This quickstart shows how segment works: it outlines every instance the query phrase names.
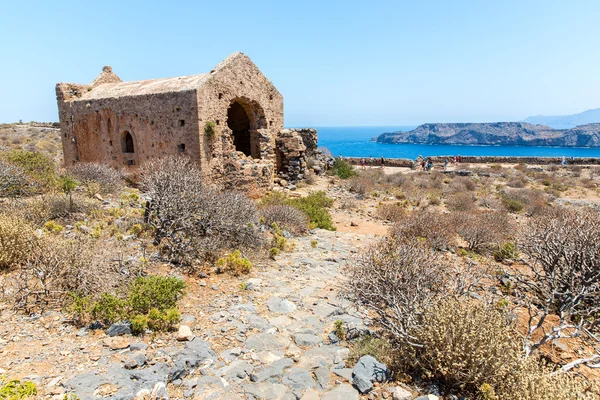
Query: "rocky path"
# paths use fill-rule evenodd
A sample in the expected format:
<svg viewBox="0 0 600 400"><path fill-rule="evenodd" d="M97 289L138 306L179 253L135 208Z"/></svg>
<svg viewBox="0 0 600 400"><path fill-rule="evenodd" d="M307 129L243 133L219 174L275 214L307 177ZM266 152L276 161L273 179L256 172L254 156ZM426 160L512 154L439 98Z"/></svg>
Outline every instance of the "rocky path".
<svg viewBox="0 0 600 400"><path fill-rule="evenodd" d="M199 314L184 314L179 341L161 347L138 342L128 342L125 336L109 338L113 354L100 358L98 367L72 377L62 383L65 390L74 392L83 400L102 396L118 399L131 399L141 392L161 399L168 390L170 398L223 399L297 399L350 400L359 398L359 394L352 384L352 368L344 362L350 350L340 345L332 332L336 321L343 321L349 335L356 335L368 329L362 315L337 295L341 277L340 267L351 260L358 247L373 238L356 234L317 230L308 236L290 240L295 243L295 250L278 256L274 265L257 270L245 282L244 296L221 293L216 286L210 303ZM119 339L125 339L123 346L119 346ZM188 299L187 306L193 306L193 301Z"/></svg>

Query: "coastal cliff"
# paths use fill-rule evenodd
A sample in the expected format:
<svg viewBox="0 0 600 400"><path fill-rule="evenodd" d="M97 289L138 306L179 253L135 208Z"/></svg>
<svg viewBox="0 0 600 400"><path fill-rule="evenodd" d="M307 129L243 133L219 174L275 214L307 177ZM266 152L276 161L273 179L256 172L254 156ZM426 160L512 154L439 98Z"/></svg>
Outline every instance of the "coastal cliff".
<svg viewBox="0 0 600 400"><path fill-rule="evenodd" d="M497 123L433 123L420 125L412 131L404 132L386 132L377 137L376 141L380 143L442 144L488 145L554 146L575 147L600 147L600 123L584 125L569 129L553 129L544 125L537 125L521 122L499 122Z"/></svg>

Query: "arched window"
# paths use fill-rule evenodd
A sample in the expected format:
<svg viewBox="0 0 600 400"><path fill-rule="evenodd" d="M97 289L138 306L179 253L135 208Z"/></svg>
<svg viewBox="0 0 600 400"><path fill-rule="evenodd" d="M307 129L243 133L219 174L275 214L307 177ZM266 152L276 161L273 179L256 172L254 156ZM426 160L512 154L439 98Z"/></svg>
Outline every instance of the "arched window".
<svg viewBox="0 0 600 400"><path fill-rule="evenodd" d="M125 131L123 134L122 141L122 152L125 153L134 153L134 141L132 136L130 132Z"/></svg>

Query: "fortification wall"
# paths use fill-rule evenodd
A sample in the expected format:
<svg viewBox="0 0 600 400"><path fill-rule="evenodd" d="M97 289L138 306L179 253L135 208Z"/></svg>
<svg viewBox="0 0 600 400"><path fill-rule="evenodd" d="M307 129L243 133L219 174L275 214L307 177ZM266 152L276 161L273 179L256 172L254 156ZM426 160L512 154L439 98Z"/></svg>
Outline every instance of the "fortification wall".
<svg viewBox="0 0 600 400"><path fill-rule="evenodd" d="M483 156L462 156L462 164L468 163L503 164L518 164L520 163L534 165L557 165L562 163L562 157L519 157ZM393 158L384 158L385 166L396 167L411 167L414 160ZM575 164L584 165L600 165L600 158L585 158L575 157ZM432 156L432 161L437 164L444 163L446 158L451 159L451 156ZM344 159L353 165L360 165L361 158L357 157L344 157ZM375 158L373 165L380 166L381 164L380 158ZM570 158L567 158L568 164L572 164ZM365 158L368 166L368 158Z"/></svg>

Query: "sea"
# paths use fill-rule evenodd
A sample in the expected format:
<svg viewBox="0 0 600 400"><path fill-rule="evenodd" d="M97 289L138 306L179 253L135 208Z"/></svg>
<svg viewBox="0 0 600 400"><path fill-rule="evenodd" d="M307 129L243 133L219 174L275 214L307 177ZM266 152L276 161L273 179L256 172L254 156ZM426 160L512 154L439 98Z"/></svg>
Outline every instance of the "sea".
<svg viewBox="0 0 600 400"><path fill-rule="evenodd" d="M318 145L327 149L336 157L340 155L347 157L401 158L414 159L420 155L424 157L431 156L526 156L549 157L600 157L600 148L574 147L527 146L505 145L490 146L484 145L396 144L378 143L370 140L384 132L409 131L417 126L359 126L337 127L327 126L329 127L315 127L318 132Z"/></svg>

